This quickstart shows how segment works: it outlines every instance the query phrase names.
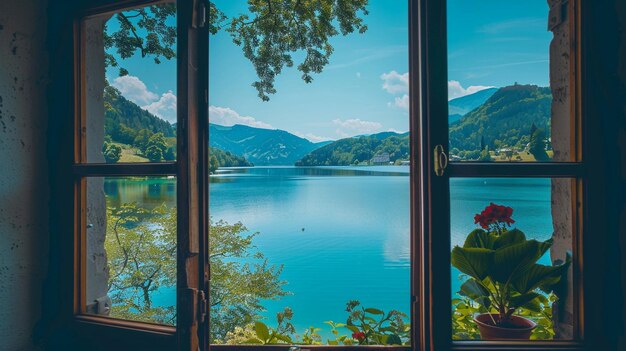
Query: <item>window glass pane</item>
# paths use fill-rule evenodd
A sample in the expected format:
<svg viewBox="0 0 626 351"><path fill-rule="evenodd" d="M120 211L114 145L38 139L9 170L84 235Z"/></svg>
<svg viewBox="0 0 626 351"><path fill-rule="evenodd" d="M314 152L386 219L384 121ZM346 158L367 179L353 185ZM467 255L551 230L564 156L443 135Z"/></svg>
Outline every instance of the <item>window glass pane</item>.
<svg viewBox="0 0 626 351"><path fill-rule="evenodd" d="M570 15L565 4L543 0L511 1L483 0L477 1L447 0L448 62L449 152L451 161L516 162L575 161L573 112L571 105L574 90L570 67L574 67L575 54L571 50Z"/></svg>
<svg viewBox="0 0 626 351"><path fill-rule="evenodd" d="M85 224L86 246L86 277L86 313L122 319L171 325L175 325L176 307L176 180L172 177L95 177L86 179L86 191L87 207Z"/></svg>
<svg viewBox="0 0 626 351"><path fill-rule="evenodd" d="M457 340L491 340L508 337L501 331L506 331L511 338L536 340L575 339L574 329L575 311L571 256L573 251L575 217L573 213L575 180L570 179L524 178L452 178L450 185L451 200L452 286L453 338ZM500 328L493 328L494 321Z"/></svg>
<svg viewBox="0 0 626 351"><path fill-rule="evenodd" d="M343 2L283 1L259 2L256 8L248 8L248 1L213 0L216 9L223 12L226 24L235 23L235 32L220 30L210 38L210 154L212 174L210 178L211 342L230 344L410 345L410 204L408 58L408 1L399 0L348 1L355 6L337 7ZM329 49L321 32L329 34ZM247 30L259 35L249 38ZM311 25L320 31L306 31ZM354 326L345 326L348 319Z"/></svg>
<svg viewBox="0 0 626 351"><path fill-rule="evenodd" d="M172 1L155 5L126 10L110 14L91 17L83 22L84 39L83 44L84 83L83 96L86 131L86 161L95 163L150 162L173 161L176 155L176 8Z"/></svg>

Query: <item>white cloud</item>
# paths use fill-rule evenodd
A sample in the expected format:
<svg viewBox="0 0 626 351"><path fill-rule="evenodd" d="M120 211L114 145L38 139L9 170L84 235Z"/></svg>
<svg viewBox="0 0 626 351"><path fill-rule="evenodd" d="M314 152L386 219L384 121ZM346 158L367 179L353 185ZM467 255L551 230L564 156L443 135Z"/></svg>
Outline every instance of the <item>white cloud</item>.
<svg viewBox="0 0 626 351"><path fill-rule="evenodd" d="M151 103L160 98L158 95L148 90L144 82L135 76L126 75L114 79L111 85L119 90L124 97L139 105L146 105Z"/></svg>
<svg viewBox="0 0 626 351"><path fill-rule="evenodd" d="M151 103L141 107L154 115L171 123L175 123L177 119L177 112L176 108L177 98L171 90L162 95L158 100Z"/></svg>
<svg viewBox="0 0 626 351"><path fill-rule="evenodd" d="M408 94L405 94L401 97L396 97L394 102L392 104L390 101L389 105L392 106L409 111L409 98Z"/></svg>
<svg viewBox="0 0 626 351"><path fill-rule="evenodd" d="M403 93L408 93L409 76L408 72L403 74L398 73L393 69L390 73L383 73L380 77L383 81L383 89L392 94Z"/></svg>
<svg viewBox="0 0 626 351"><path fill-rule="evenodd" d="M253 117L247 116L242 116L231 108L214 106L209 106L209 119L211 123L227 126L231 126L236 124L245 125L258 128L271 129L275 129L274 127L267 123L257 120Z"/></svg>
<svg viewBox="0 0 626 351"><path fill-rule="evenodd" d="M492 88L492 86L471 86L464 88L459 81L452 80L448 82L448 100L451 100L460 97L472 94L485 89Z"/></svg>
<svg viewBox="0 0 626 351"><path fill-rule="evenodd" d="M337 126L336 133L341 137L346 137L358 135L363 134L368 134L381 131L382 129L382 124L372 121L366 121L356 118L358 119L348 119L346 120L336 119L331 122Z"/></svg>

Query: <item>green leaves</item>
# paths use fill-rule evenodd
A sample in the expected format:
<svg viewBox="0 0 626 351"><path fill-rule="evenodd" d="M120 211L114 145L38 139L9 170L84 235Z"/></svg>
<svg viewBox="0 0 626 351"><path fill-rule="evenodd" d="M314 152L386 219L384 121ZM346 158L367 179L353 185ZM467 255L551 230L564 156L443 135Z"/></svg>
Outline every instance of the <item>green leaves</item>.
<svg viewBox="0 0 626 351"><path fill-rule="evenodd" d="M365 308L364 311L371 314L380 315L384 314L385 313L381 310L373 308Z"/></svg>
<svg viewBox="0 0 626 351"><path fill-rule="evenodd" d="M461 295L468 297L473 300L479 303L486 308L489 309L491 305L491 303L489 299L490 295L490 291L485 287L481 284L477 283L476 280L470 279L465 282L461 285L460 290Z"/></svg>
<svg viewBox="0 0 626 351"><path fill-rule="evenodd" d="M269 342L270 336L269 330L267 326L263 323L259 321L258 321L254 323L255 327L254 328L257 336L264 344Z"/></svg>
<svg viewBox="0 0 626 351"><path fill-rule="evenodd" d="M464 273L480 281L487 277L494 263L494 255L495 251L493 250L482 248L461 248L457 246L452 250L451 259L452 265Z"/></svg>
<svg viewBox="0 0 626 351"><path fill-rule="evenodd" d="M297 66L305 83L310 83L314 80L312 74L322 72L334 50L330 42L331 38L340 34L345 36L356 31L363 34L367 28L359 14L367 15L367 0L300 1L270 0L248 0L250 14L242 14L232 18L227 29L236 45L241 46L244 56L252 63L259 80L251 84L258 92L258 97L265 101L269 100L269 95L276 93L274 85L275 77L281 73L284 68L294 66L294 54L301 52L305 56ZM335 23L339 24L337 29Z"/></svg>
<svg viewBox="0 0 626 351"><path fill-rule="evenodd" d="M478 229L469 234L463 247L456 247L452 250L451 257L452 265L471 278L460 287L460 294L479 304L485 310L482 312L492 311L501 314L501 319L505 319L521 307L530 311L539 312L543 305L540 300L544 296L535 291L540 288L549 294L566 275L570 262L569 255L565 264L554 266L543 266L536 262L547 252L553 243L552 239L541 242L534 240L527 240L523 232L516 229L511 230L498 235Z"/></svg>

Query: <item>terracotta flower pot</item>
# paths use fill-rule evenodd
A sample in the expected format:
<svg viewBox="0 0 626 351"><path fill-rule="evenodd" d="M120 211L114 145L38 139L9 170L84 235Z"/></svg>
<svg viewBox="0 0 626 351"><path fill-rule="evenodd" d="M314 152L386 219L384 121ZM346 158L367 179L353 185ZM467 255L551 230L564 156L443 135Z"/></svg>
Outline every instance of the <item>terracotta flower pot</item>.
<svg viewBox="0 0 626 351"><path fill-rule="evenodd" d="M482 340L529 340L532 330L538 325L534 322L525 318L517 316L511 316L509 322L505 325L495 326L492 319L489 314L479 314L474 319L478 327ZM499 315L492 315L494 320L498 323Z"/></svg>

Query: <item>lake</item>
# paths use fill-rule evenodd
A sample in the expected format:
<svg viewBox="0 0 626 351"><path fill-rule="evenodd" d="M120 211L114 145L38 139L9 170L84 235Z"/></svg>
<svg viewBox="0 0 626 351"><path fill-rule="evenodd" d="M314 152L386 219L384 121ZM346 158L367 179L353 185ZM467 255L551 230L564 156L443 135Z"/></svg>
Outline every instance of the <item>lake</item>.
<svg viewBox="0 0 626 351"><path fill-rule="evenodd" d="M222 169L210 180L210 214L214 220L224 220L231 223L240 221L252 232L260 232L254 242L270 263L285 266L281 277L289 283L284 288L293 295L264 303L268 324L275 324L275 313L288 306L294 310L293 322L299 334L311 325L323 328L321 335L328 336L330 329L323 321L346 322L345 302L358 299L366 306L385 310L396 309L408 314L410 309L409 168L405 166L353 167L262 167ZM534 238L545 240L552 235L550 179L495 179L473 178L451 180L452 245L462 244L467 234L475 227L473 217L491 202L513 207L516 226ZM139 201L145 204L155 205L166 201L170 207L175 205L175 179L130 180L108 179L104 186L110 201L121 202ZM171 305L175 300L173 288L158 292L156 304ZM452 270L453 293L459 287L458 271Z"/></svg>

